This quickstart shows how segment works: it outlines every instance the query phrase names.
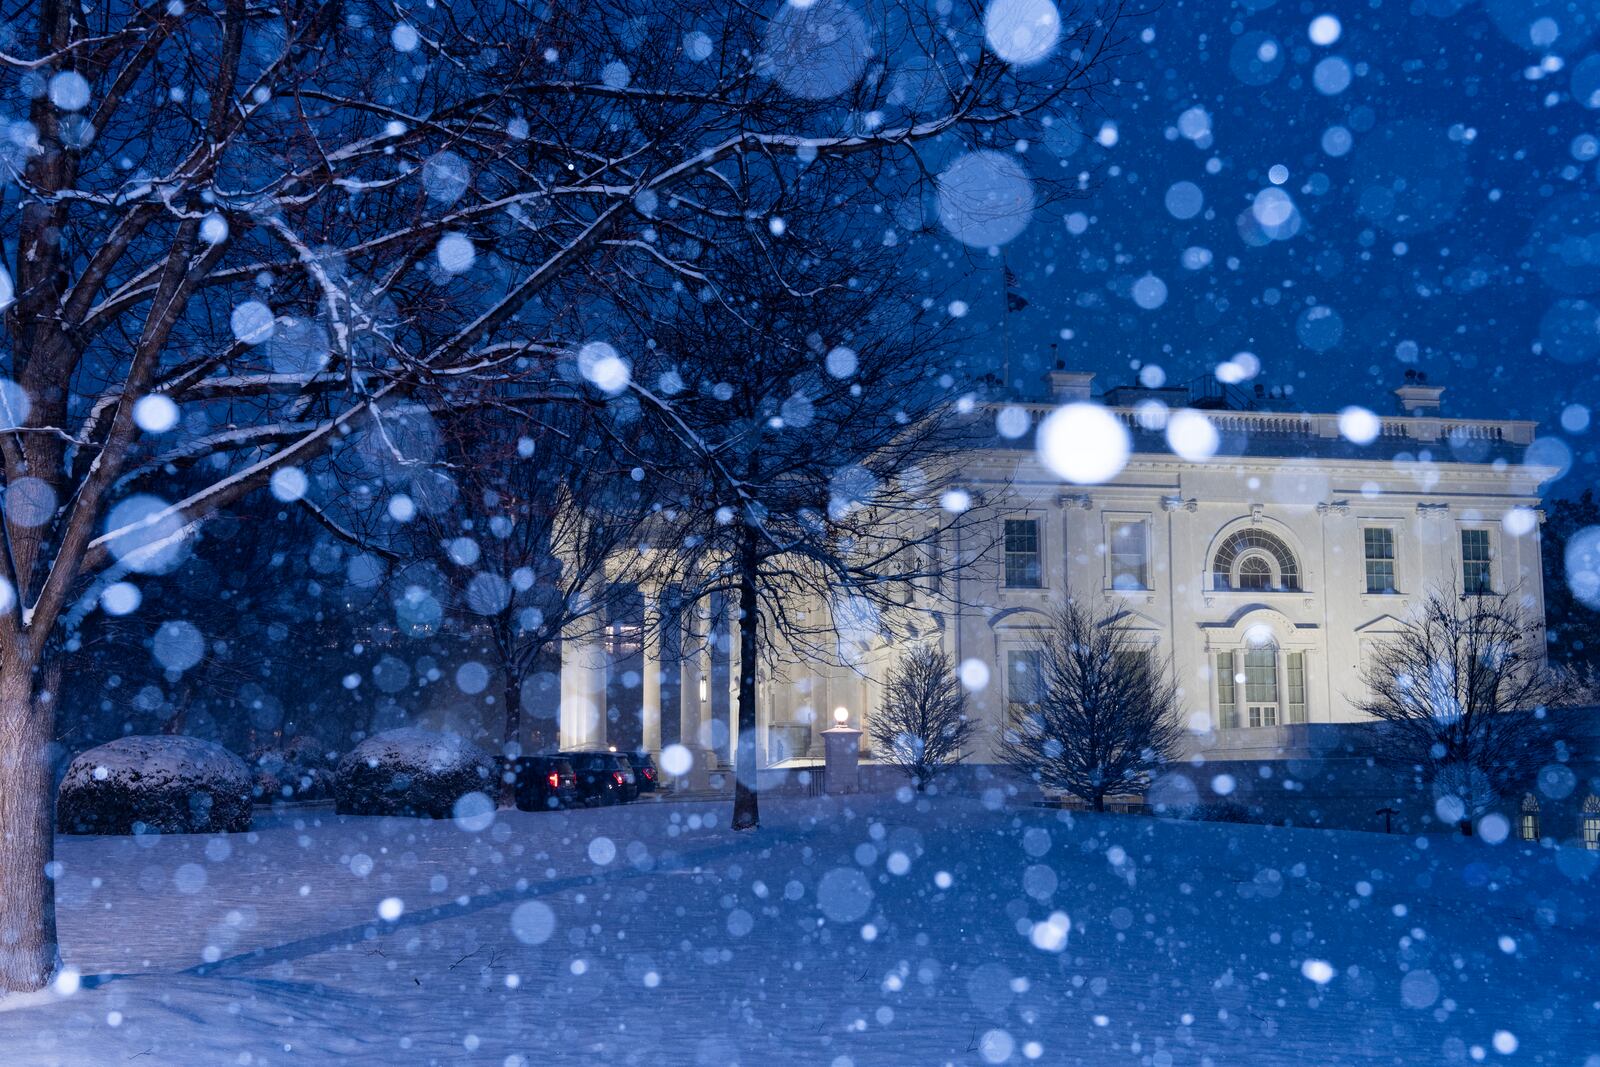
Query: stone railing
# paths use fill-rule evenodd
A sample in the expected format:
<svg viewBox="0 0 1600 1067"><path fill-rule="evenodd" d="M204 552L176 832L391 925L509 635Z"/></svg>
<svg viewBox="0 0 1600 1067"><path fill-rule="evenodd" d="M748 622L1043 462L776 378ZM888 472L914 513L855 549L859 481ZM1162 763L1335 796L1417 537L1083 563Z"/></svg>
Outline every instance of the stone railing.
<svg viewBox="0 0 1600 1067"><path fill-rule="evenodd" d="M1434 417L1396 417L1380 418L1380 436L1387 439L1402 438L1424 443L1457 440L1483 441L1525 445L1534 441L1536 422L1521 420L1457 419ZM1267 434L1284 437L1336 439L1340 436L1338 414L1245 411L1205 409L1203 413L1221 433ZM1150 417L1133 408L1108 408L1128 428L1135 431L1151 429ZM1053 404L1032 402L1018 405L1027 410L1035 423L1055 409Z"/></svg>

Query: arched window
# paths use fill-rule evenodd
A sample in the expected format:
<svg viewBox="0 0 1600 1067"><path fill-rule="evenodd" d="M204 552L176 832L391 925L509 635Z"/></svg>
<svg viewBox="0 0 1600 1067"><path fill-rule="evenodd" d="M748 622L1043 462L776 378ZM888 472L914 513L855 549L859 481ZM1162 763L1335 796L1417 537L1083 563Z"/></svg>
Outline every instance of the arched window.
<svg viewBox="0 0 1600 1067"><path fill-rule="evenodd" d="M1282 539L1264 530L1249 528L1230 535L1219 548L1213 562L1213 585L1216 590L1297 591L1301 588L1298 565L1294 555Z"/></svg>
<svg viewBox="0 0 1600 1067"><path fill-rule="evenodd" d="M1522 801L1519 828L1522 841L1537 842L1540 838L1540 806L1536 798L1530 793L1526 793Z"/></svg>
<svg viewBox="0 0 1600 1067"><path fill-rule="evenodd" d="M1585 848L1596 851L1600 851L1600 796L1590 794L1584 801L1581 827L1582 837Z"/></svg>

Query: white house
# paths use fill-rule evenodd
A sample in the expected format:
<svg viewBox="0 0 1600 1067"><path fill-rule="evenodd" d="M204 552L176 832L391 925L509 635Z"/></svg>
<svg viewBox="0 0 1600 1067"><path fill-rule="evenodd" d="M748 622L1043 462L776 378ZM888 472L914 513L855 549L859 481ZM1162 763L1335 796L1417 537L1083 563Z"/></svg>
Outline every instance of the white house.
<svg viewBox="0 0 1600 1067"><path fill-rule="evenodd" d="M1050 375L1050 398L1008 405L1009 430L972 455L961 476L994 524L998 549L984 563L955 571L957 611L929 623L952 657L988 683L971 692L971 708L986 728L968 761L995 762L992 746L1010 703L1028 699L1033 639L1052 603L1067 594L1101 601L1172 662L1190 713L1196 747L1230 758L1292 758L1307 732L1296 725L1356 721L1363 650L1392 633L1418 598L1434 587L1503 592L1519 596L1533 618L1543 618L1538 506L1541 485L1558 472L1526 460L1535 429L1531 422L1445 417L1440 390L1414 375L1395 393L1399 413L1367 421L1376 436L1359 445L1341 432L1340 415L1274 410L1269 396L1192 398L1184 390L1117 388L1093 398L1091 375L1058 371ZM567 747L623 742L656 749L677 739L715 763L732 752L731 629L714 608L702 605L688 623L697 634L731 638L706 642L644 641L636 668L623 669L595 643L567 642L562 659L561 741ZM821 756L821 733L841 706L855 726L870 722L894 648L882 647L852 666L789 661L761 679L758 746L764 767ZM1126 428L1133 450L1124 468L1103 485L1068 485L1040 460L1032 428L1064 403L1100 403ZM1193 404L1218 433L1212 458L1180 459L1165 436L1166 414ZM612 698L620 676L639 679L639 736L620 739ZM645 590L644 625L659 626L664 616L654 592ZM961 543L944 543L940 550L960 556ZM677 658L675 647L700 649Z"/></svg>

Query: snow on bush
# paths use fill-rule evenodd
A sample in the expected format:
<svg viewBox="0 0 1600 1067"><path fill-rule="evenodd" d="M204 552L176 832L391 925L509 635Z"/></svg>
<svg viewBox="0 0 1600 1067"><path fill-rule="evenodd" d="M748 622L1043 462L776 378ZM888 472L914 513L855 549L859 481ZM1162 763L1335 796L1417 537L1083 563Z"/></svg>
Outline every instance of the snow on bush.
<svg viewBox="0 0 1600 1067"><path fill-rule="evenodd" d="M336 753L328 751L314 738L301 735L291 738L279 747L258 749L250 754L250 763L254 773L256 794L263 802L285 799L318 800L332 796Z"/></svg>
<svg viewBox="0 0 1600 1067"><path fill-rule="evenodd" d="M342 758L335 772L334 787L338 813L361 815L413 815L434 818L451 818L461 797L494 790L495 762L490 755L460 736L413 728L400 728L368 737Z"/></svg>
<svg viewBox="0 0 1600 1067"><path fill-rule="evenodd" d="M217 743L186 736L126 736L80 753L69 766L58 792L58 822L62 833L90 834L242 832L250 829L253 777L246 762Z"/></svg>

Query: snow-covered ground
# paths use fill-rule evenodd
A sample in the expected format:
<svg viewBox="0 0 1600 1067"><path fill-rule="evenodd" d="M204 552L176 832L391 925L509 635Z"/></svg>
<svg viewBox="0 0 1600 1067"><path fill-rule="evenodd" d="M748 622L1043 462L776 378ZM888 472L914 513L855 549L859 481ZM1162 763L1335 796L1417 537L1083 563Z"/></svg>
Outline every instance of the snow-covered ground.
<svg viewBox="0 0 1600 1067"><path fill-rule="evenodd" d="M916 1064L1015 1062L1149 1065L1531 1063L1600 1066L1600 880L1585 857L1505 844L1077 815L948 796L914 802L883 795L843 801L768 799L758 835L731 835L724 804L662 803L566 814L500 813L489 827L313 814L265 818L251 835L61 840L60 919L69 972L54 992L0 1001L0 1060L9 1065L420 1064Z"/></svg>

